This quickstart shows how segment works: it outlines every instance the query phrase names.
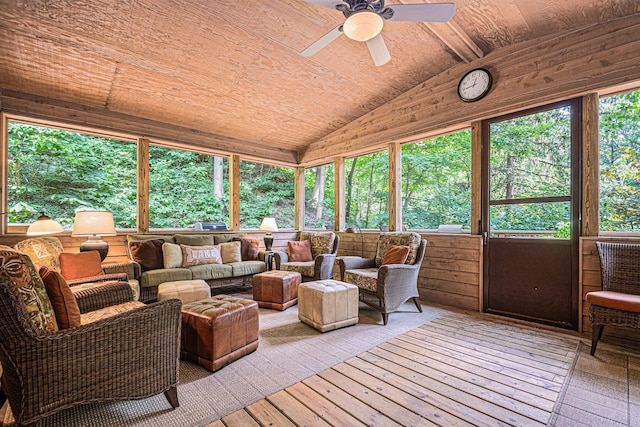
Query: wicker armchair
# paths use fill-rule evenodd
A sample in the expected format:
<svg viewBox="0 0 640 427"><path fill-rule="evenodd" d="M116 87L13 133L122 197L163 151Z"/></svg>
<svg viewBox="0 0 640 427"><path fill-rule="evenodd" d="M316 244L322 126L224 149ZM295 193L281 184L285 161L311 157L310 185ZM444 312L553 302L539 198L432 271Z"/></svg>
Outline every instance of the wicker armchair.
<svg viewBox="0 0 640 427"><path fill-rule="evenodd" d="M128 302L136 308L69 329L53 331L38 326L34 320L33 299L25 300L27 293L33 291L16 284L13 278L4 273L0 277L0 361L3 368L2 385L18 425L34 425L39 420L67 408L87 403L146 398L163 392L173 409L178 406L177 392L179 345L180 341L181 303L175 299L146 306L138 302ZM37 292L37 305L44 307L50 304L46 293ZM19 262L13 261L13 271L25 271ZM31 265L29 277L36 272ZM93 292L105 292L102 288ZM126 291L126 285L119 288ZM113 292L106 293L113 298ZM27 265L23 258L22 264Z"/></svg>
<svg viewBox="0 0 640 427"><path fill-rule="evenodd" d="M389 313L396 311L407 299L412 299L418 311L422 313L417 286L417 281L426 246L426 240L421 239L417 233L381 233L377 246L376 256L372 258L366 258L351 256L339 257L341 280L358 286L361 301L381 312L384 325L387 325ZM386 247L390 244L410 246L411 252L405 264L394 264L382 265Z"/></svg>
<svg viewBox="0 0 640 427"><path fill-rule="evenodd" d="M594 355L605 325L625 326L635 328L640 328L640 244L630 244L599 242L596 243L600 259L602 291L592 292L587 293L586 300L590 302L589 315L592 326L592 342L590 354Z"/></svg>
<svg viewBox="0 0 640 427"><path fill-rule="evenodd" d="M334 275L334 265L339 244L339 236L332 232L301 232L299 236L299 241L306 240L310 240L313 260L305 262L289 262L288 254L283 252L273 252L277 270L294 271L300 273L302 277L302 281L310 281L332 279Z"/></svg>

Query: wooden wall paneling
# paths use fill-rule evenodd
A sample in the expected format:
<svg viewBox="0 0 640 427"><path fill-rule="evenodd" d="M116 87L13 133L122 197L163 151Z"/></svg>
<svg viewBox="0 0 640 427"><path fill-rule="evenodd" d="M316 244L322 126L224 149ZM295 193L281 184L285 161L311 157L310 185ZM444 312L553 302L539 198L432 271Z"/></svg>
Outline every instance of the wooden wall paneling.
<svg viewBox="0 0 640 427"><path fill-rule="evenodd" d="M138 138L137 141L137 228L138 232L145 232L149 231L150 225L150 173L149 140L145 138Z"/></svg>
<svg viewBox="0 0 640 427"><path fill-rule="evenodd" d="M229 159L229 188L230 200L229 213L230 229L234 231L240 231L240 155L231 155Z"/></svg>
<svg viewBox="0 0 640 427"><path fill-rule="evenodd" d="M582 97L582 157L581 161L582 169L582 213L581 236L598 236L599 230L599 115L599 98L597 93L592 93Z"/></svg>
<svg viewBox="0 0 640 427"><path fill-rule="evenodd" d="M345 229L345 165L343 157L336 157L334 160L334 230L340 231Z"/></svg>
<svg viewBox="0 0 640 427"><path fill-rule="evenodd" d="M636 14L604 23L548 36L499 49L472 63L453 68L434 77L406 92L368 114L314 143L306 150L301 163L316 162L329 157L344 155L352 151L382 147L392 141L402 141L426 137L450 127L581 95L607 87L640 80L640 69L637 65L637 53L640 49L640 15ZM481 102L469 103L460 102L456 94L458 81L465 72L480 65L494 73L494 85L490 93Z"/></svg>
<svg viewBox="0 0 640 427"><path fill-rule="evenodd" d="M482 232L481 226L482 210L482 193L481 189L482 177L482 151L483 147L482 134L482 121L474 121L471 125L471 222L470 226L472 235L480 235Z"/></svg>
<svg viewBox="0 0 640 427"><path fill-rule="evenodd" d="M398 143L391 143L388 147L388 168L389 178L388 191L389 197L388 201L389 231L397 231L402 229L402 146Z"/></svg>
<svg viewBox="0 0 640 427"><path fill-rule="evenodd" d="M305 226L305 167L298 167L294 169L294 228L297 230L302 230Z"/></svg>

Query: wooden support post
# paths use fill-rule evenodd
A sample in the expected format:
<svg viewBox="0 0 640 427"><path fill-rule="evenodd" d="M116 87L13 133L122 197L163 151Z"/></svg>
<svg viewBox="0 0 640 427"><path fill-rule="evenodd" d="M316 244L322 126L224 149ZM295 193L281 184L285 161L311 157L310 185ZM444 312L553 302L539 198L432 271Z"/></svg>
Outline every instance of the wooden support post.
<svg viewBox="0 0 640 427"><path fill-rule="evenodd" d="M240 231L240 155L231 155L229 159L229 213L230 229L234 231Z"/></svg>
<svg viewBox="0 0 640 427"><path fill-rule="evenodd" d="M599 97L597 93L590 93L582 97L582 209L582 217L581 236L598 236L599 230L599 148L598 144L599 136Z"/></svg>
<svg viewBox="0 0 640 427"><path fill-rule="evenodd" d="M296 167L294 173L294 194L294 228L297 230L302 230L305 226L305 167Z"/></svg>
<svg viewBox="0 0 640 427"><path fill-rule="evenodd" d="M8 196L6 193L8 186L8 128L8 118L6 114L2 113L0 114L1 124L0 130L1 134L0 157L1 165L0 167L2 171L1 175L0 192L0 212L8 212ZM0 215L2 219L2 223L0 227L0 231L1 235L5 235L7 233L8 223L8 215ZM2 91L0 88L0 95Z"/></svg>
<svg viewBox="0 0 640 427"><path fill-rule="evenodd" d="M388 201L389 231L400 231L402 228L402 205L401 201L402 177L402 151L400 143L391 143L388 147L388 166L389 178L388 191L389 197Z"/></svg>
<svg viewBox="0 0 640 427"><path fill-rule="evenodd" d="M334 160L334 231L341 231L345 229L345 168L344 157L336 157Z"/></svg>
<svg viewBox="0 0 640 427"><path fill-rule="evenodd" d="M482 211L482 150L483 146L482 135L482 124L479 120L471 123L471 175L472 179L471 186L471 222L470 226L472 235L478 235L482 233L481 225Z"/></svg>
<svg viewBox="0 0 640 427"><path fill-rule="evenodd" d="M149 152L150 146L148 138L138 138L137 141L137 231L140 233L148 232L150 227L150 204L149 200L150 192L149 187L150 179Z"/></svg>

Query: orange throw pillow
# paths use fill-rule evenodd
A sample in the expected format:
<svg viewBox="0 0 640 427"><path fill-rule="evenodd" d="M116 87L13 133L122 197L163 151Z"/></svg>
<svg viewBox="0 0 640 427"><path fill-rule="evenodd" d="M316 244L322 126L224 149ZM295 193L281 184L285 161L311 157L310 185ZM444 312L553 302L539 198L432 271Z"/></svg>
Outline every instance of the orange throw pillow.
<svg viewBox="0 0 640 427"><path fill-rule="evenodd" d="M75 297L70 288L61 274L43 265L38 272L44 283L47 294L53 307L59 329L66 329L80 326L81 322L81 313Z"/></svg>
<svg viewBox="0 0 640 427"><path fill-rule="evenodd" d="M300 241L288 241L288 248L289 262L304 262L313 261L313 258L311 250L311 244L310 240L304 240Z"/></svg>
<svg viewBox="0 0 640 427"><path fill-rule="evenodd" d="M385 252L382 263L381 265L396 264L404 264L406 261L410 251L410 247L408 246L388 245Z"/></svg>
<svg viewBox="0 0 640 427"><path fill-rule="evenodd" d="M67 280L73 280L77 279L104 275L101 264L100 254L96 251L86 251L88 252L72 253L62 253L60 256L60 267L62 276Z"/></svg>

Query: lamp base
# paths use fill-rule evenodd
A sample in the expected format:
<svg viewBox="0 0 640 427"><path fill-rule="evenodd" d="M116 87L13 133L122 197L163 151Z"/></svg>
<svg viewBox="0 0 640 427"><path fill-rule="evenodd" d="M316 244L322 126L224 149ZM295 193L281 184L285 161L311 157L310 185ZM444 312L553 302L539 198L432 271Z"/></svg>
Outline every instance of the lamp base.
<svg viewBox="0 0 640 427"><path fill-rule="evenodd" d="M266 251L271 251L272 249L272 245L274 240L272 234L265 234L264 238L265 248Z"/></svg>
<svg viewBox="0 0 640 427"><path fill-rule="evenodd" d="M80 251L82 252L94 250L98 251L100 255L101 261L104 261L108 253L109 248L108 243L104 241L98 236L93 236L88 238L85 242L80 245Z"/></svg>

